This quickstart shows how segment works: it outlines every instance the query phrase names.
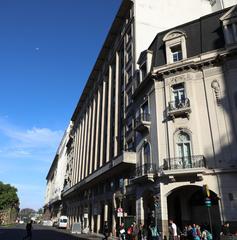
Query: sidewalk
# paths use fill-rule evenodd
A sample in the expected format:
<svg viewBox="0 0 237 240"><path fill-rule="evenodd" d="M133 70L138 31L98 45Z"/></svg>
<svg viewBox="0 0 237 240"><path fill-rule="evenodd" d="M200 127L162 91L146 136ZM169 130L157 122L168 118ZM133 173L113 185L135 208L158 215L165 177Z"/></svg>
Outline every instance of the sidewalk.
<svg viewBox="0 0 237 240"><path fill-rule="evenodd" d="M78 234L72 234L71 232L71 236L72 235L78 238L79 239L92 240L99 239L97 240L101 239L100 240L104 239L104 235L102 234L92 233L84 234L86 233ZM120 238L116 237L110 236L112 237L108 237L108 240L117 240Z"/></svg>

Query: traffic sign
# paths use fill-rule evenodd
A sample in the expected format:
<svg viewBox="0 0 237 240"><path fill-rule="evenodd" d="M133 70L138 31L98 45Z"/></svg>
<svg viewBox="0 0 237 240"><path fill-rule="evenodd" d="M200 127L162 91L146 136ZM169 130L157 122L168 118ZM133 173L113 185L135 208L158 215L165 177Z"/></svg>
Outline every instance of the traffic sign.
<svg viewBox="0 0 237 240"><path fill-rule="evenodd" d="M118 208L117 211L117 215L118 217L122 217L123 215L123 209L122 208Z"/></svg>
<svg viewBox="0 0 237 240"><path fill-rule="evenodd" d="M211 207L211 199L210 198L206 198L205 200L205 204L207 207Z"/></svg>

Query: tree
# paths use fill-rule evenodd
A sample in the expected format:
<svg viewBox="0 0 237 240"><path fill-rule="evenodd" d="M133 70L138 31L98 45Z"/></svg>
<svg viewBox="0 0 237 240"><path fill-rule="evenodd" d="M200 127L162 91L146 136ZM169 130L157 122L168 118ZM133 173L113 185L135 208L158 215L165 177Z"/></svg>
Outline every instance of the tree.
<svg viewBox="0 0 237 240"><path fill-rule="evenodd" d="M43 214L44 211L43 208L39 208L37 213L39 214Z"/></svg>
<svg viewBox="0 0 237 240"><path fill-rule="evenodd" d="M17 208L19 204L19 199L17 195L17 188L14 187L9 184L4 184L4 183L0 181L0 210L2 210L10 208Z"/></svg>

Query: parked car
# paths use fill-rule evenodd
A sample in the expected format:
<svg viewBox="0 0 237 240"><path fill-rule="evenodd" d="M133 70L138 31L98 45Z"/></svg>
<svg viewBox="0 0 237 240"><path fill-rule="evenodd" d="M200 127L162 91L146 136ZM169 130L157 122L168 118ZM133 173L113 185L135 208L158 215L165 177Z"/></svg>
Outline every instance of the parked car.
<svg viewBox="0 0 237 240"><path fill-rule="evenodd" d="M66 216L61 216L59 219L58 224L58 228L67 228L68 222L68 217Z"/></svg>
<svg viewBox="0 0 237 240"><path fill-rule="evenodd" d="M42 223L43 226L53 226L53 222L50 220L44 220Z"/></svg>

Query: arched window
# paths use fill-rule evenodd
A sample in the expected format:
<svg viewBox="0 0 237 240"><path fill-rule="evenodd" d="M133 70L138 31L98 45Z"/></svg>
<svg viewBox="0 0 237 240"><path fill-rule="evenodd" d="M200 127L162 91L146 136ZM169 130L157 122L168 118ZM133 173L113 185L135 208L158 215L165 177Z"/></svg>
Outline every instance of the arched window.
<svg viewBox="0 0 237 240"><path fill-rule="evenodd" d="M177 149L177 162L184 168L192 167L191 166L191 142L190 135L185 132L182 131L178 133L176 141Z"/></svg>
<svg viewBox="0 0 237 240"><path fill-rule="evenodd" d="M150 144L147 142L145 142L143 148L143 154L144 164L150 164L151 162L151 155Z"/></svg>

